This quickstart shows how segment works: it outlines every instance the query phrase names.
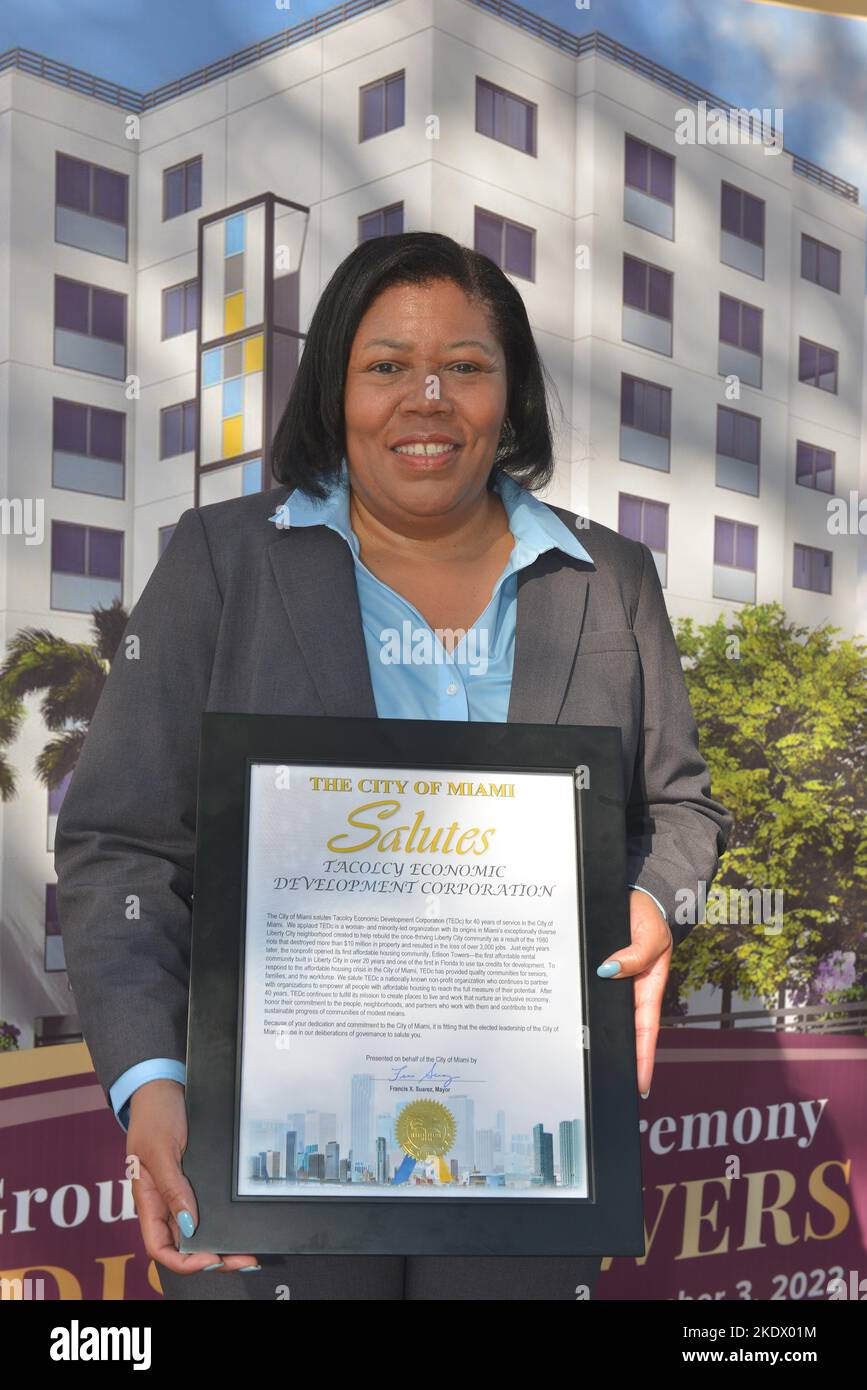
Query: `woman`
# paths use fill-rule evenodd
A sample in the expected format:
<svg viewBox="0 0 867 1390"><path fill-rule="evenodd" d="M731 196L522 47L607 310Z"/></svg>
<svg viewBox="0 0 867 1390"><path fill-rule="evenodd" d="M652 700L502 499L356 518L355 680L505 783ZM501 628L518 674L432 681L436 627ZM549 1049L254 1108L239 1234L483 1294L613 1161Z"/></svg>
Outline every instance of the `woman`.
<svg viewBox="0 0 867 1390"><path fill-rule="evenodd" d="M275 440L275 490L186 512L136 606L111 672L59 818L56 843L60 911L69 973L95 1066L141 1166L133 1186L143 1237L169 1298L271 1298L287 1284L292 1298L576 1299L576 1289L591 1291L600 1260L305 1256L296 1258L178 1254L178 1230L192 1231L199 1214L181 1165L187 1134L183 1091L199 720L202 710L621 725L627 813L631 943L599 966L600 975L634 980L639 1090L649 1092L662 997L674 941L688 930L673 921L677 890L711 882L732 822L711 791L654 562L648 548L533 497L552 478L552 446L543 372L520 294L492 261L438 234L416 233L375 239L356 248L335 272L315 311L293 389ZM440 633L453 661L392 666L383 659L384 634L405 622ZM469 669L483 643L485 672Z"/></svg>

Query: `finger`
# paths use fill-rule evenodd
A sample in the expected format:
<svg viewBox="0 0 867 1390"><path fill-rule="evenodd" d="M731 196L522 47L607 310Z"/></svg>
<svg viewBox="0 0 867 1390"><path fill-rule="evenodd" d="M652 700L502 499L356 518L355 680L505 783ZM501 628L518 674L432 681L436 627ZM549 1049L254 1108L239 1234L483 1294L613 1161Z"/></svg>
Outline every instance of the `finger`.
<svg viewBox="0 0 867 1390"><path fill-rule="evenodd" d="M213 1272L228 1272L246 1267L258 1267L258 1260L253 1255L237 1254L220 1256L215 1254L209 1254L208 1259L202 1262L201 1269L211 1264L220 1263L222 1269ZM183 1259L189 1259L198 1258L198 1253L181 1256L177 1248L179 1243L180 1229L177 1219L174 1215L167 1212L163 1206L166 1217L166 1224L168 1228L171 1252ZM189 1268L184 1272L196 1272L194 1268ZM185 1185L189 1188L189 1184L184 1180Z"/></svg>
<svg viewBox="0 0 867 1390"><path fill-rule="evenodd" d="M250 1269L262 1268L256 1256L240 1254L222 1255L210 1254L207 1261L201 1268L211 1269L216 1273L222 1273L236 1271L243 1268ZM179 1231L175 1219L169 1215L168 1224L173 1244L172 1248L177 1256L181 1253L177 1250ZM198 1272L197 1269L190 1267L183 1272ZM191 1254L180 1257L191 1260L195 1257Z"/></svg>
<svg viewBox="0 0 867 1390"><path fill-rule="evenodd" d="M183 1274L199 1272L209 1267L218 1266L214 1273L224 1272L257 1265L258 1261L251 1255L228 1255L223 1257L213 1252L181 1253L177 1248L179 1229L176 1219L170 1212L149 1171L142 1166L140 1178L133 1182L133 1190L145 1249L149 1256L173 1272Z"/></svg>
<svg viewBox="0 0 867 1390"><path fill-rule="evenodd" d="M248 1255L225 1255L222 1257L224 1264L224 1268L220 1272L232 1272L242 1268L261 1267L259 1262L256 1257Z"/></svg>
<svg viewBox="0 0 867 1390"><path fill-rule="evenodd" d="M604 963L597 970L597 974L612 979L634 977L649 971L659 959L670 948L665 939L655 940L639 940L607 957ZM621 967L616 971L612 968L615 963Z"/></svg>
<svg viewBox="0 0 867 1390"><path fill-rule="evenodd" d="M148 1154L147 1172L150 1184L143 1189L150 1196L151 1191L161 1198L166 1210L166 1221L169 1214L174 1218L177 1229L182 1230L185 1236L191 1236L198 1224L198 1209L193 1189L183 1173L180 1150L167 1143L153 1145L153 1152ZM158 1208L152 1204L152 1210Z"/></svg>
<svg viewBox="0 0 867 1390"><path fill-rule="evenodd" d="M649 1092L653 1073L658 1036L660 1029L662 1000L668 972L667 968L656 968L641 978L635 980L634 988L635 1006L635 1027L638 1089L643 1094Z"/></svg>
<svg viewBox="0 0 867 1390"><path fill-rule="evenodd" d="M669 925L660 917L632 922L632 940L629 945L611 954L597 969L597 974L606 978L626 978L635 976L652 968L656 961L672 948L673 940ZM613 969L615 965L619 966L618 970Z"/></svg>
<svg viewBox="0 0 867 1390"><path fill-rule="evenodd" d="M162 1196L147 1169L142 1166L139 1178L133 1181L133 1192L144 1245L148 1256L175 1273L192 1273L219 1262L220 1258L216 1253L202 1252L183 1254L177 1249L177 1223L173 1221Z"/></svg>

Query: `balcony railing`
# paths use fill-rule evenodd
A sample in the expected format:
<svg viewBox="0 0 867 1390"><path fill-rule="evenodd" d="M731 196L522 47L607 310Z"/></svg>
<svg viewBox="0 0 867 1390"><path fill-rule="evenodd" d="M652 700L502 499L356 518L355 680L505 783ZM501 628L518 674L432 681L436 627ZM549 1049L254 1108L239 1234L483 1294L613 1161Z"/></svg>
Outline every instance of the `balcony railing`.
<svg viewBox="0 0 867 1390"><path fill-rule="evenodd" d="M143 108L144 97L139 93L115 83L107 81L95 75L59 62L24 48L12 48L0 54L0 72L12 68L39 77L84 95L93 97L133 112L140 112Z"/></svg>
<svg viewBox="0 0 867 1390"><path fill-rule="evenodd" d="M147 110L237 71L340 24L385 3L390 0L346 0L339 5L279 33L144 94L142 109Z"/></svg>
<svg viewBox="0 0 867 1390"><path fill-rule="evenodd" d="M0 72L12 67L134 112L143 112L201 88L378 7L391 0L345 0L342 4L143 94L23 48L13 48L0 55ZM708 109L743 112L707 90L597 30L580 36L509 0L467 0L472 4L577 59L594 52L632 71L691 103L706 102ZM794 172L852 203L859 203L859 188L801 156L790 153ZM771 141L774 136L773 125L742 112L741 120L757 141Z"/></svg>
<svg viewBox="0 0 867 1390"><path fill-rule="evenodd" d="M818 183L830 191L856 204L859 202L859 191L857 187L852 185L821 167L801 156L793 155L793 172Z"/></svg>
<svg viewBox="0 0 867 1390"><path fill-rule="evenodd" d="M344 0L344 2L320 14L145 93L139 92L105 80L91 73L54 60L27 49L13 48L0 53L0 72L14 68L133 112L143 112L218 80L391 1L389 0Z"/></svg>

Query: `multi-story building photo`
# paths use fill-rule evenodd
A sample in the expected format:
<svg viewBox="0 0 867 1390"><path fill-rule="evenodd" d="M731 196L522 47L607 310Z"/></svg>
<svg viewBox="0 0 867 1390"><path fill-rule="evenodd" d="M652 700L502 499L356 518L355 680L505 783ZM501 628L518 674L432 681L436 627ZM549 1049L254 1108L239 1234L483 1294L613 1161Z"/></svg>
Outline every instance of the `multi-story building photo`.
<svg viewBox="0 0 867 1390"><path fill-rule="evenodd" d="M577 35L507 0L352 0L154 90L138 91L23 48L0 55L0 474L5 505L0 570L0 643L27 629L45 630L70 643L91 644L93 610L117 600L130 612L185 509L273 487L269 449L304 346L305 329L329 276L359 240L411 229L440 231L494 259L520 290L553 387L557 471L546 498L647 544L654 556L671 615L706 622L745 603L776 601L808 628L830 621L849 635L865 630L864 540L829 528L828 501L864 492L865 221L856 186L791 149L774 125L774 93L762 93L737 142L701 140L702 120L730 102L597 31ZM0 807L0 1016L20 1027L22 1048L79 1034L56 917L53 830L66 783L50 793L33 769L50 739L36 694L8 754L17 789Z"/></svg>

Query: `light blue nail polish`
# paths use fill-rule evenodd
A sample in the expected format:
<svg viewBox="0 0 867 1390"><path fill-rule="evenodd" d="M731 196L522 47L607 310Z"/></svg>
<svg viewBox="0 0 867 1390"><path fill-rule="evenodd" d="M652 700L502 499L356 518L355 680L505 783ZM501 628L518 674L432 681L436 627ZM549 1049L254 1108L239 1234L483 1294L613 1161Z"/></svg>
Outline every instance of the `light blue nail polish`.
<svg viewBox="0 0 867 1390"><path fill-rule="evenodd" d="M224 1263L221 1261L202 1268L201 1272L206 1272L223 1267Z"/></svg>
<svg viewBox="0 0 867 1390"><path fill-rule="evenodd" d="M237 1272L241 1273L246 1272L256 1271L261 1269L261 1266L257 1264L249 1266L241 1267Z"/></svg>
<svg viewBox="0 0 867 1390"><path fill-rule="evenodd" d="M176 1216L177 1223L184 1237L188 1238L193 1235L195 1228L195 1224L191 1213L186 1210L181 1210Z"/></svg>
<svg viewBox="0 0 867 1390"><path fill-rule="evenodd" d="M605 963L597 968L597 975L604 978L610 978L619 974L621 970L621 966L620 962L614 961L610 961Z"/></svg>
<svg viewBox="0 0 867 1390"><path fill-rule="evenodd" d="M648 1100L650 1093L650 1088L646 1091L640 1093L642 1100Z"/></svg>

